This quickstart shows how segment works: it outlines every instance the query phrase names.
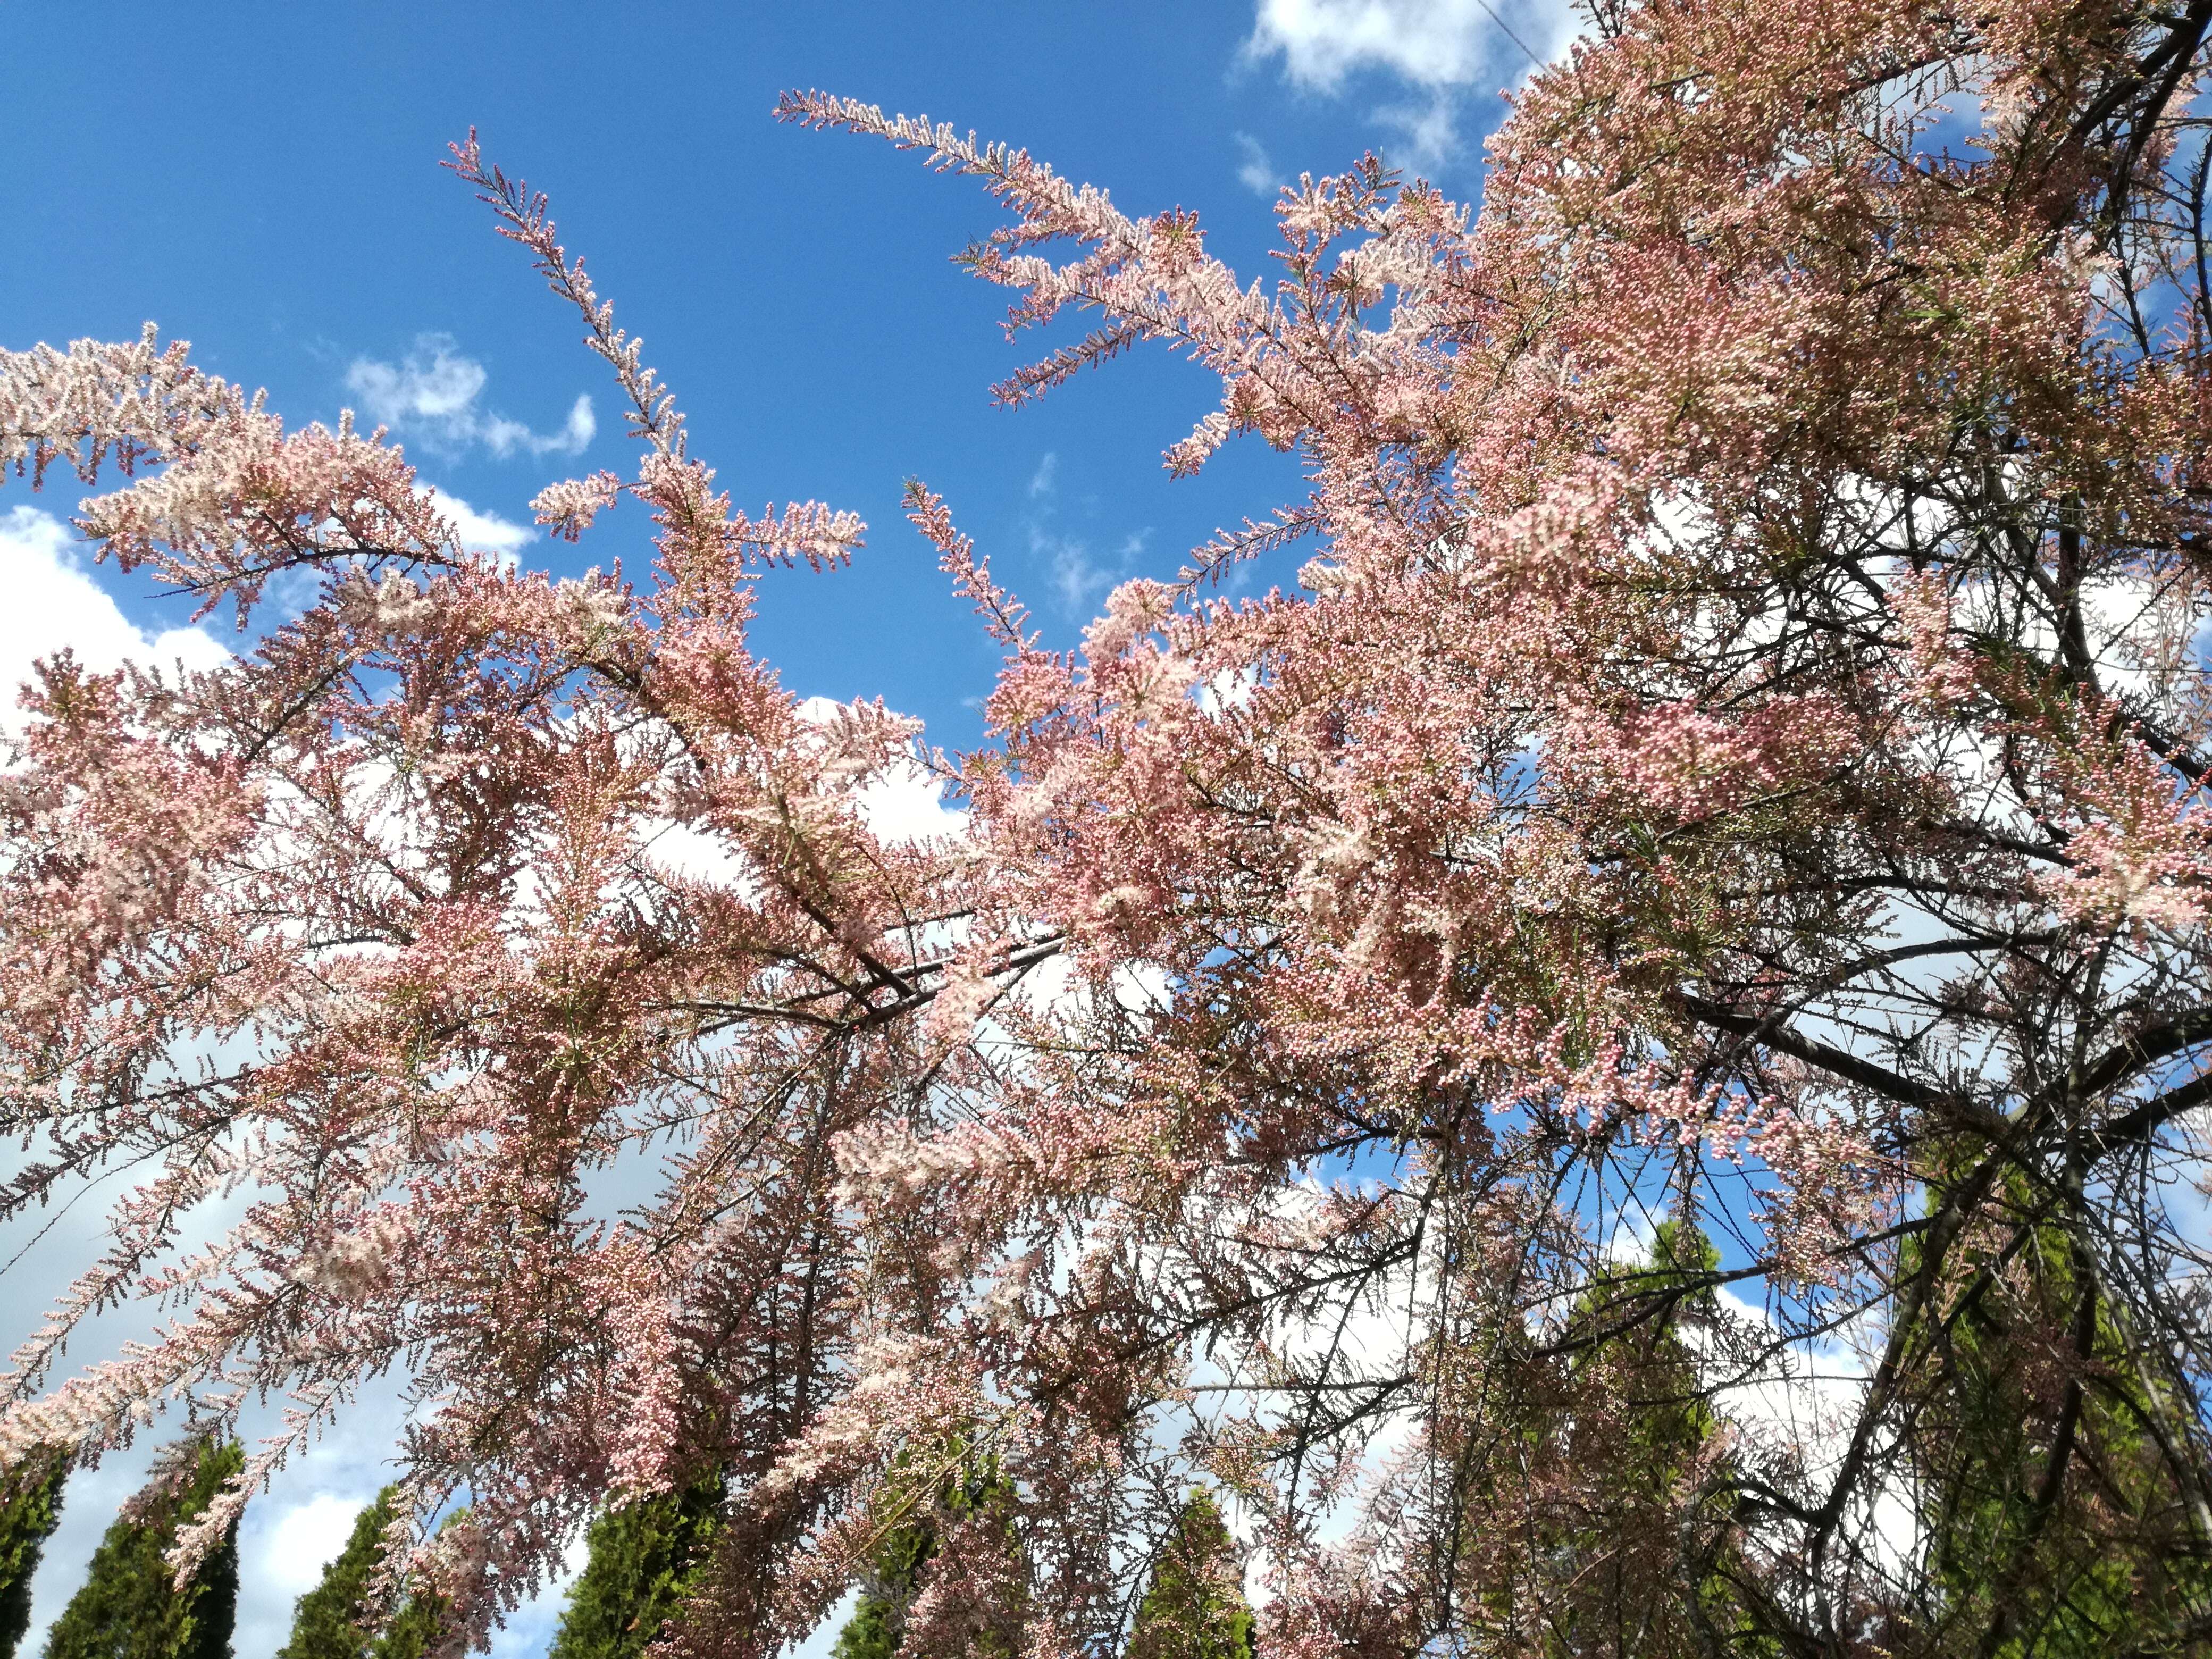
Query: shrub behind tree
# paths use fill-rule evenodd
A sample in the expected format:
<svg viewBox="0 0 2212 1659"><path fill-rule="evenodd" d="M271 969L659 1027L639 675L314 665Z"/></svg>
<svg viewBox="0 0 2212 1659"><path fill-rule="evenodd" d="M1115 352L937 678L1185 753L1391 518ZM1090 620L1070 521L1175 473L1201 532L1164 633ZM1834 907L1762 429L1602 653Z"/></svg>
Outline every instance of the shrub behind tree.
<svg viewBox="0 0 2212 1659"><path fill-rule="evenodd" d="M635 1659L659 1636L665 1622L679 1611L696 1578L706 1547L714 1534L723 1484L719 1470L684 1488L608 1510L590 1528L588 1559L572 1591L548 1659Z"/></svg>
<svg viewBox="0 0 2212 1659"><path fill-rule="evenodd" d="M239 1585L235 1526L230 1528L181 1589L166 1557L182 1528L200 1516L225 1483L243 1468L243 1453L236 1443L203 1443L192 1457L188 1471L158 1474L109 1528L93 1557L86 1579L52 1628L44 1650L45 1659L229 1659Z"/></svg>
<svg viewBox="0 0 2212 1659"><path fill-rule="evenodd" d="M1243 1570L1235 1542L1210 1494L1199 1489L1190 1494L1154 1566L1151 1581L1132 1628L1128 1659L1254 1659L1254 1618L1242 1588Z"/></svg>
<svg viewBox="0 0 2212 1659"><path fill-rule="evenodd" d="M12 1659L31 1620L31 1583L42 1558L44 1544L58 1522L70 1460L57 1450L28 1459L0 1486L0 1659Z"/></svg>
<svg viewBox="0 0 2212 1659"><path fill-rule="evenodd" d="M385 1534L392 1517L393 1487L387 1486L358 1514L344 1549L326 1567L319 1585L298 1598L291 1635L276 1659L366 1659L374 1637L363 1622L363 1600L370 1581L385 1556Z"/></svg>
<svg viewBox="0 0 2212 1659"><path fill-rule="evenodd" d="M1010 1515L1012 1492L994 1457L975 1455L956 1442L951 1471L911 1503L905 1519L886 1531L861 1582L861 1595L833 1650L833 1659L887 1659L903 1646L908 1618L927 1582L933 1565L954 1534L981 1528L983 1547L995 1555L1019 1555L1021 1547ZM1009 1651L1023 1609L1004 1604L972 1607L974 1651L988 1656ZM973 1577L978 1589L1007 1589L1007 1575L987 1571Z"/></svg>

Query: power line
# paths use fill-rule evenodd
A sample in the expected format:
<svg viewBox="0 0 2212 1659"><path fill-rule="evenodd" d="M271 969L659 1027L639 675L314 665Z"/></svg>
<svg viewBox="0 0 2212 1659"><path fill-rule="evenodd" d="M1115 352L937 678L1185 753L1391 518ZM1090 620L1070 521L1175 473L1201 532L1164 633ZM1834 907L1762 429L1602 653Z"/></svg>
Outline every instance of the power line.
<svg viewBox="0 0 2212 1659"><path fill-rule="evenodd" d="M1544 62L1509 25L1488 0L1477 0L1477 4L1498 27L1529 60L1534 66L1540 70L1544 67Z"/></svg>

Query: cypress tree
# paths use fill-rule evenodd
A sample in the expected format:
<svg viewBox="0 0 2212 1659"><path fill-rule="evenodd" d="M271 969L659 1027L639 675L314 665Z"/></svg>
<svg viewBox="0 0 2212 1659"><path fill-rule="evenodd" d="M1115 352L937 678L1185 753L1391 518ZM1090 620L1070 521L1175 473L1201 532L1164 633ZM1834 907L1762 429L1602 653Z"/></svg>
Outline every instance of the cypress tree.
<svg viewBox="0 0 2212 1659"><path fill-rule="evenodd" d="M362 1622L362 1601L370 1580L382 1561L385 1551L384 1534L392 1518L392 1501L395 1489L387 1486L358 1516L343 1551L326 1567L319 1584L297 1599L291 1635L276 1659L366 1659L373 1638Z"/></svg>
<svg viewBox="0 0 2212 1659"><path fill-rule="evenodd" d="M93 1558L87 1578L49 1632L44 1659L230 1659L239 1582L235 1528L232 1528L183 1589L174 1589L173 1570L163 1558L181 1527L201 1514L224 1483L243 1468L243 1453L235 1443L201 1445L188 1476L181 1480L158 1478L109 1528Z"/></svg>
<svg viewBox="0 0 2212 1659"><path fill-rule="evenodd" d="M903 1612L916 1593L921 1567L935 1551L935 1528L926 1520L899 1526L887 1534L878 1549L853 1615L841 1632L832 1659L888 1659L900 1646Z"/></svg>
<svg viewBox="0 0 2212 1659"><path fill-rule="evenodd" d="M854 1613L841 1632L831 1659L888 1659L902 1644L906 1610L916 1596L924 1567L938 1553L939 1528L991 1508L1003 1510L1012 1493L994 1457L964 1467L948 1477L932 1503L922 1504L915 1516L890 1530L878 1545ZM1003 1645L988 1634L978 1644L979 1651L995 1654Z"/></svg>
<svg viewBox="0 0 2212 1659"><path fill-rule="evenodd" d="M394 1486L386 1486L357 1517L344 1550L329 1565L319 1586L297 1600L292 1635L275 1659L420 1659L437 1641L450 1605L444 1596L421 1587L406 1595L396 1613L381 1628L364 1619L364 1601L370 1581L385 1559L384 1535L393 1517ZM468 1511L463 1510L447 1518L448 1527Z"/></svg>
<svg viewBox="0 0 2212 1659"><path fill-rule="evenodd" d="M385 1558L384 1534L392 1521L396 1487L386 1486L357 1518L345 1548L327 1569L319 1587L298 1599L292 1635L276 1659L421 1659L440 1636L450 1605L443 1595L420 1587L406 1595L394 1615L380 1628L364 1619L363 1603L369 1583ZM447 1526L466 1510L448 1517Z"/></svg>
<svg viewBox="0 0 2212 1659"><path fill-rule="evenodd" d="M447 1597L418 1582L377 1636L369 1651L369 1659L419 1659L436 1645L441 1635L452 1605ZM470 1512L465 1508L452 1512L441 1525L441 1532L463 1521Z"/></svg>
<svg viewBox="0 0 2212 1659"><path fill-rule="evenodd" d="M0 1490L0 1659L12 1659L30 1622L31 1583L41 1559L44 1544L58 1523L61 1513L63 1488L70 1471L70 1460L63 1452L52 1450L27 1458Z"/></svg>
<svg viewBox="0 0 2212 1659"><path fill-rule="evenodd" d="M1128 1659L1254 1659L1254 1618L1242 1589L1242 1574L1234 1541L1209 1493L1194 1488L1177 1518L1176 1527L1155 1564L1150 1583L1133 1625Z"/></svg>
<svg viewBox="0 0 2212 1659"><path fill-rule="evenodd" d="M690 1595L717 1525L724 1481L718 1469L687 1487L611 1510L596 1520L590 1529L588 1560L572 1592L547 1659L637 1659Z"/></svg>
<svg viewBox="0 0 2212 1659"><path fill-rule="evenodd" d="M420 1659L437 1643L451 1604L442 1595L420 1589L408 1595L393 1619L375 1640L369 1659Z"/></svg>
<svg viewBox="0 0 2212 1659"><path fill-rule="evenodd" d="M1929 1371L1936 1385L1915 1402L1913 1446L1939 1643L2009 1659L2100 1659L2111 1654L2198 1652L2202 1609L2212 1597L2212 1568L2188 1518L2187 1500L2151 1429L2187 1409L2155 1379L2128 1364L2136 1345L2118 1327L2114 1306L2098 1291L2088 1249L2069 1231L2065 1189L2015 1165L1998 1176L2004 1224L1965 1237L1954 1247L1949 1318L1924 1321L1927 1341L1944 1362ZM2069 1349L2086 1376L2069 1425L2062 1380ZM2054 1443L2064 1437L2074 1448L2067 1479L2053 1481L2049 1468ZM1951 1170L1941 1162L1927 1191L1932 1212ZM1908 1271L1918 1270L1917 1241L1903 1252Z"/></svg>
<svg viewBox="0 0 2212 1659"><path fill-rule="evenodd" d="M1727 1479L1685 1505L1682 1486L1722 1425L1711 1403L1691 1328L1717 1312L1711 1278L1721 1261L1717 1249L1691 1218L1660 1221L1647 1262L1627 1264L1579 1298L1571 1325L1586 1336L1568 1364L1565 1385L1531 1419L1569 1469L1605 1471L1582 1505L1560 1505L1537 1527L1554 1567L1545 1654L1581 1654L1618 1642L1624 1625L1639 1632L1638 1659L1717 1653L1771 1659L1778 1650L1759 1631L1759 1607L1747 1602L1741 1551Z"/></svg>

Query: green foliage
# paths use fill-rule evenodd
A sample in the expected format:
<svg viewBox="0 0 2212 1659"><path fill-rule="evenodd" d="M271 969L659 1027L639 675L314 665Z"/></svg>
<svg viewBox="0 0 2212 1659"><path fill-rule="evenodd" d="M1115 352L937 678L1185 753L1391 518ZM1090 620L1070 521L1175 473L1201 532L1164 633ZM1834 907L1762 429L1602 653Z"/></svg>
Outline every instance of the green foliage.
<svg viewBox="0 0 2212 1659"><path fill-rule="evenodd" d="M369 1659L419 1659L434 1646L441 1635L450 1605L445 1597L424 1589L410 1594L372 1647Z"/></svg>
<svg viewBox="0 0 2212 1659"><path fill-rule="evenodd" d="M1715 1415L1704 1396L1695 1356L1680 1334L1686 1323L1709 1313L1714 1298L1705 1280L1719 1266L1719 1252L1694 1223L1669 1218L1656 1224L1650 1260L1631 1280L1639 1301L1663 1298L1646 1320L1600 1342L1587 1352L1583 1364L1616 1364L1633 1389L1626 1437L1634 1452L1626 1471L1645 1495L1656 1499L1664 1496L1696 1453L1702 1449L1717 1425Z"/></svg>
<svg viewBox="0 0 2212 1659"><path fill-rule="evenodd" d="M366 1659L373 1638L362 1622L363 1596L385 1554L384 1534L392 1520L393 1488L386 1487L357 1517L343 1551L327 1566L319 1584L297 1600L292 1633L276 1659Z"/></svg>
<svg viewBox="0 0 2212 1659"><path fill-rule="evenodd" d="M234 1527L181 1590L163 1554L173 1543L180 1527L200 1515L224 1483L243 1468L243 1453L236 1444L201 1446L188 1477L175 1484L159 1482L149 1487L111 1525L92 1559L87 1578L49 1632L44 1659L229 1659L238 1591L238 1561Z"/></svg>
<svg viewBox="0 0 2212 1659"><path fill-rule="evenodd" d="M70 1467L67 1455L56 1451L27 1458L0 1492L0 1659L13 1659L31 1619L31 1583L41 1559L45 1541L59 1521L64 1488Z"/></svg>
<svg viewBox="0 0 2212 1659"><path fill-rule="evenodd" d="M1948 1263L1941 1292L1923 1312L1923 1340L1940 1358L1914 1416L1914 1446L1934 1603L1927 1634L1932 1650L1996 1659L2099 1659L2112 1654L2196 1651L2191 1632L2212 1593L2212 1571L2187 1519L2187 1498L2158 1444L2160 1426L2185 1414L2168 1389L2129 1361L2135 1349L2063 1218L2082 1200L2046 1189L2016 1165L1998 1176L1997 1221L1961 1237ZM1932 1213L1946 1190L1942 1167L1928 1188ZM1903 1251L1905 1273L1919 1272L1917 1241Z"/></svg>
<svg viewBox="0 0 2212 1659"><path fill-rule="evenodd" d="M903 1611L915 1595L923 1564L935 1553L935 1528L927 1520L893 1528L880 1546L854 1613L840 1633L832 1659L888 1659L900 1646Z"/></svg>
<svg viewBox="0 0 2212 1659"><path fill-rule="evenodd" d="M1559 1577L1550 1589L1547 1654L1622 1651L1624 1641L1646 1659L1709 1653L1763 1659L1778 1650L1758 1633L1759 1609L1746 1601L1747 1583L1725 1467L1713 1467L1711 1443L1718 1427L1695 1347L1685 1334L1717 1314L1710 1276L1719 1265L1718 1251L1692 1220L1671 1218L1659 1223L1647 1262L1623 1264L1601 1286L1582 1297L1573 1321L1587 1338L1571 1361L1564 1418L1561 1465L1580 1482L1584 1498L1541 1525Z"/></svg>
<svg viewBox="0 0 2212 1659"><path fill-rule="evenodd" d="M717 1470L685 1488L609 1510L590 1528L588 1559L574 1588L548 1659L637 1659L690 1595L717 1528L723 1482Z"/></svg>
<svg viewBox="0 0 2212 1659"><path fill-rule="evenodd" d="M1158 1558L1132 1629L1128 1659L1254 1659L1254 1619L1242 1590L1242 1571L1234 1542L1211 1496L1194 1489L1178 1517L1176 1528Z"/></svg>
<svg viewBox="0 0 2212 1659"><path fill-rule="evenodd" d="M958 1522L1006 1505L1012 1492L993 1457L968 1462L957 1442L951 1449L958 1468L945 1479L932 1501L917 1504L911 1516L890 1529L878 1546L854 1613L840 1633L832 1659L887 1659L901 1647L906 1612L918 1594L925 1568L937 1555L942 1532Z"/></svg>
<svg viewBox="0 0 2212 1659"><path fill-rule="evenodd" d="M436 1644L441 1635L452 1605L445 1596L420 1585L407 1595L398 1611L376 1638L369 1651L369 1659L420 1659ZM468 1516L469 1510L463 1509L448 1515L440 1530L453 1527Z"/></svg>

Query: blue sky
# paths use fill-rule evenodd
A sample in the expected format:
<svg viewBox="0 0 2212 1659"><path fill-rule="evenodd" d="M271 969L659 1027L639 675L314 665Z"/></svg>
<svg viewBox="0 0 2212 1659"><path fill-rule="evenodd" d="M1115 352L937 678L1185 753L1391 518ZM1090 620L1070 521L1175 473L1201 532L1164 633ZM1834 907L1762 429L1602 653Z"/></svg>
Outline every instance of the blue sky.
<svg viewBox="0 0 2212 1659"><path fill-rule="evenodd" d="M428 481L490 520L526 526L529 498L549 480L632 461L608 378L564 313L438 159L474 123L491 158L551 192L562 232L683 401L698 453L744 507L816 497L870 521L869 545L848 571L775 574L763 585L756 644L802 694L884 697L952 747L973 744L995 657L896 508L907 476L937 488L1059 643L1071 642L1114 580L1172 571L1217 526L1263 514L1298 491L1294 465L1248 441L1194 481L1170 482L1158 458L1218 397L1203 374L1161 353L1126 360L1021 412L991 408L987 387L1036 349L1000 337L1003 296L957 271L947 257L1000 221L981 192L875 143L777 126L768 114L781 89L819 87L1023 145L1133 211L1196 208L1217 251L1249 277L1266 269L1274 184L1303 170L1339 171L1370 146L1467 199L1480 193L1480 144L1530 59L1559 51L1570 27L1559 0L1148 0L1111 5L333 5L14 4L0 86L0 142L18 161L0 177L0 348L132 335L149 318L211 372L268 392L289 424L335 418L342 406L389 419ZM79 493L64 477L44 497L0 490L0 556L18 580L0 624L0 682L19 684L29 656L72 643L90 659L208 650L143 582L86 568L55 523ZM264 1659L283 1638L291 1605L380 1480L390 1414L374 1407L258 1503L246 1524L239 1659ZM34 1644L144 1460L124 1458L79 1480L36 1588ZM522 560L556 572L647 553L636 514L611 519L579 549L514 534ZM0 1288L0 1327L26 1328L48 1286L13 1274ZM502 1640L503 1653L542 1652L551 1600Z"/></svg>
<svg viewBox="0 0 2212 1659"><path fill-rule="evenodd" d="M1218 252L1247 274L1265 269L1274 179L1344 167L1370 145L1474 195L1481 138L1526 61L1473 0L1277 0L1188 5L890 7L840 3L802 6L10 6L11 60L0 132L21 162L0 185L0 345L131 334L150 317L215 374L267 389L288 423L376 411L482 381L460 419L393 422L427 479L482 512L526 523L527 500L547 480L629 460L607 377L575 343L579 331L438 159L473 122L491 156L551 191L561 228L689 410L696 447L744 506L811 497L862 513L872 534L853 570L775 578L764 590L758 644L804 693L883 696L948 744L971 743L994 659L896 508L906 476L931 483L1060 638L1071 638L1115 578L1171 570L1215 527L1291 495L1295 469L1257 444L1235 447L1198 482L1169 481L1158 458L1217 397L1201 372L1159 353L1126 361L1021 412L990 407L987 387L1030 352L1000 337L1001 295L957 271L947 257L999 220L972 183L933 177L887 146L776 125L768 113L780 89L817 86L1018 143L1134 210L1198 208ZM525 560L558 569L641 549L634 524L573 550L533 542ZM559 443L580 395L593 399L598 433L577 452ZM1547 46L1559 19L1505 10L1522 38ZM133 621L161 615L128 584L114 590ZM67 483L39 505L66 512Z"/></svg>

